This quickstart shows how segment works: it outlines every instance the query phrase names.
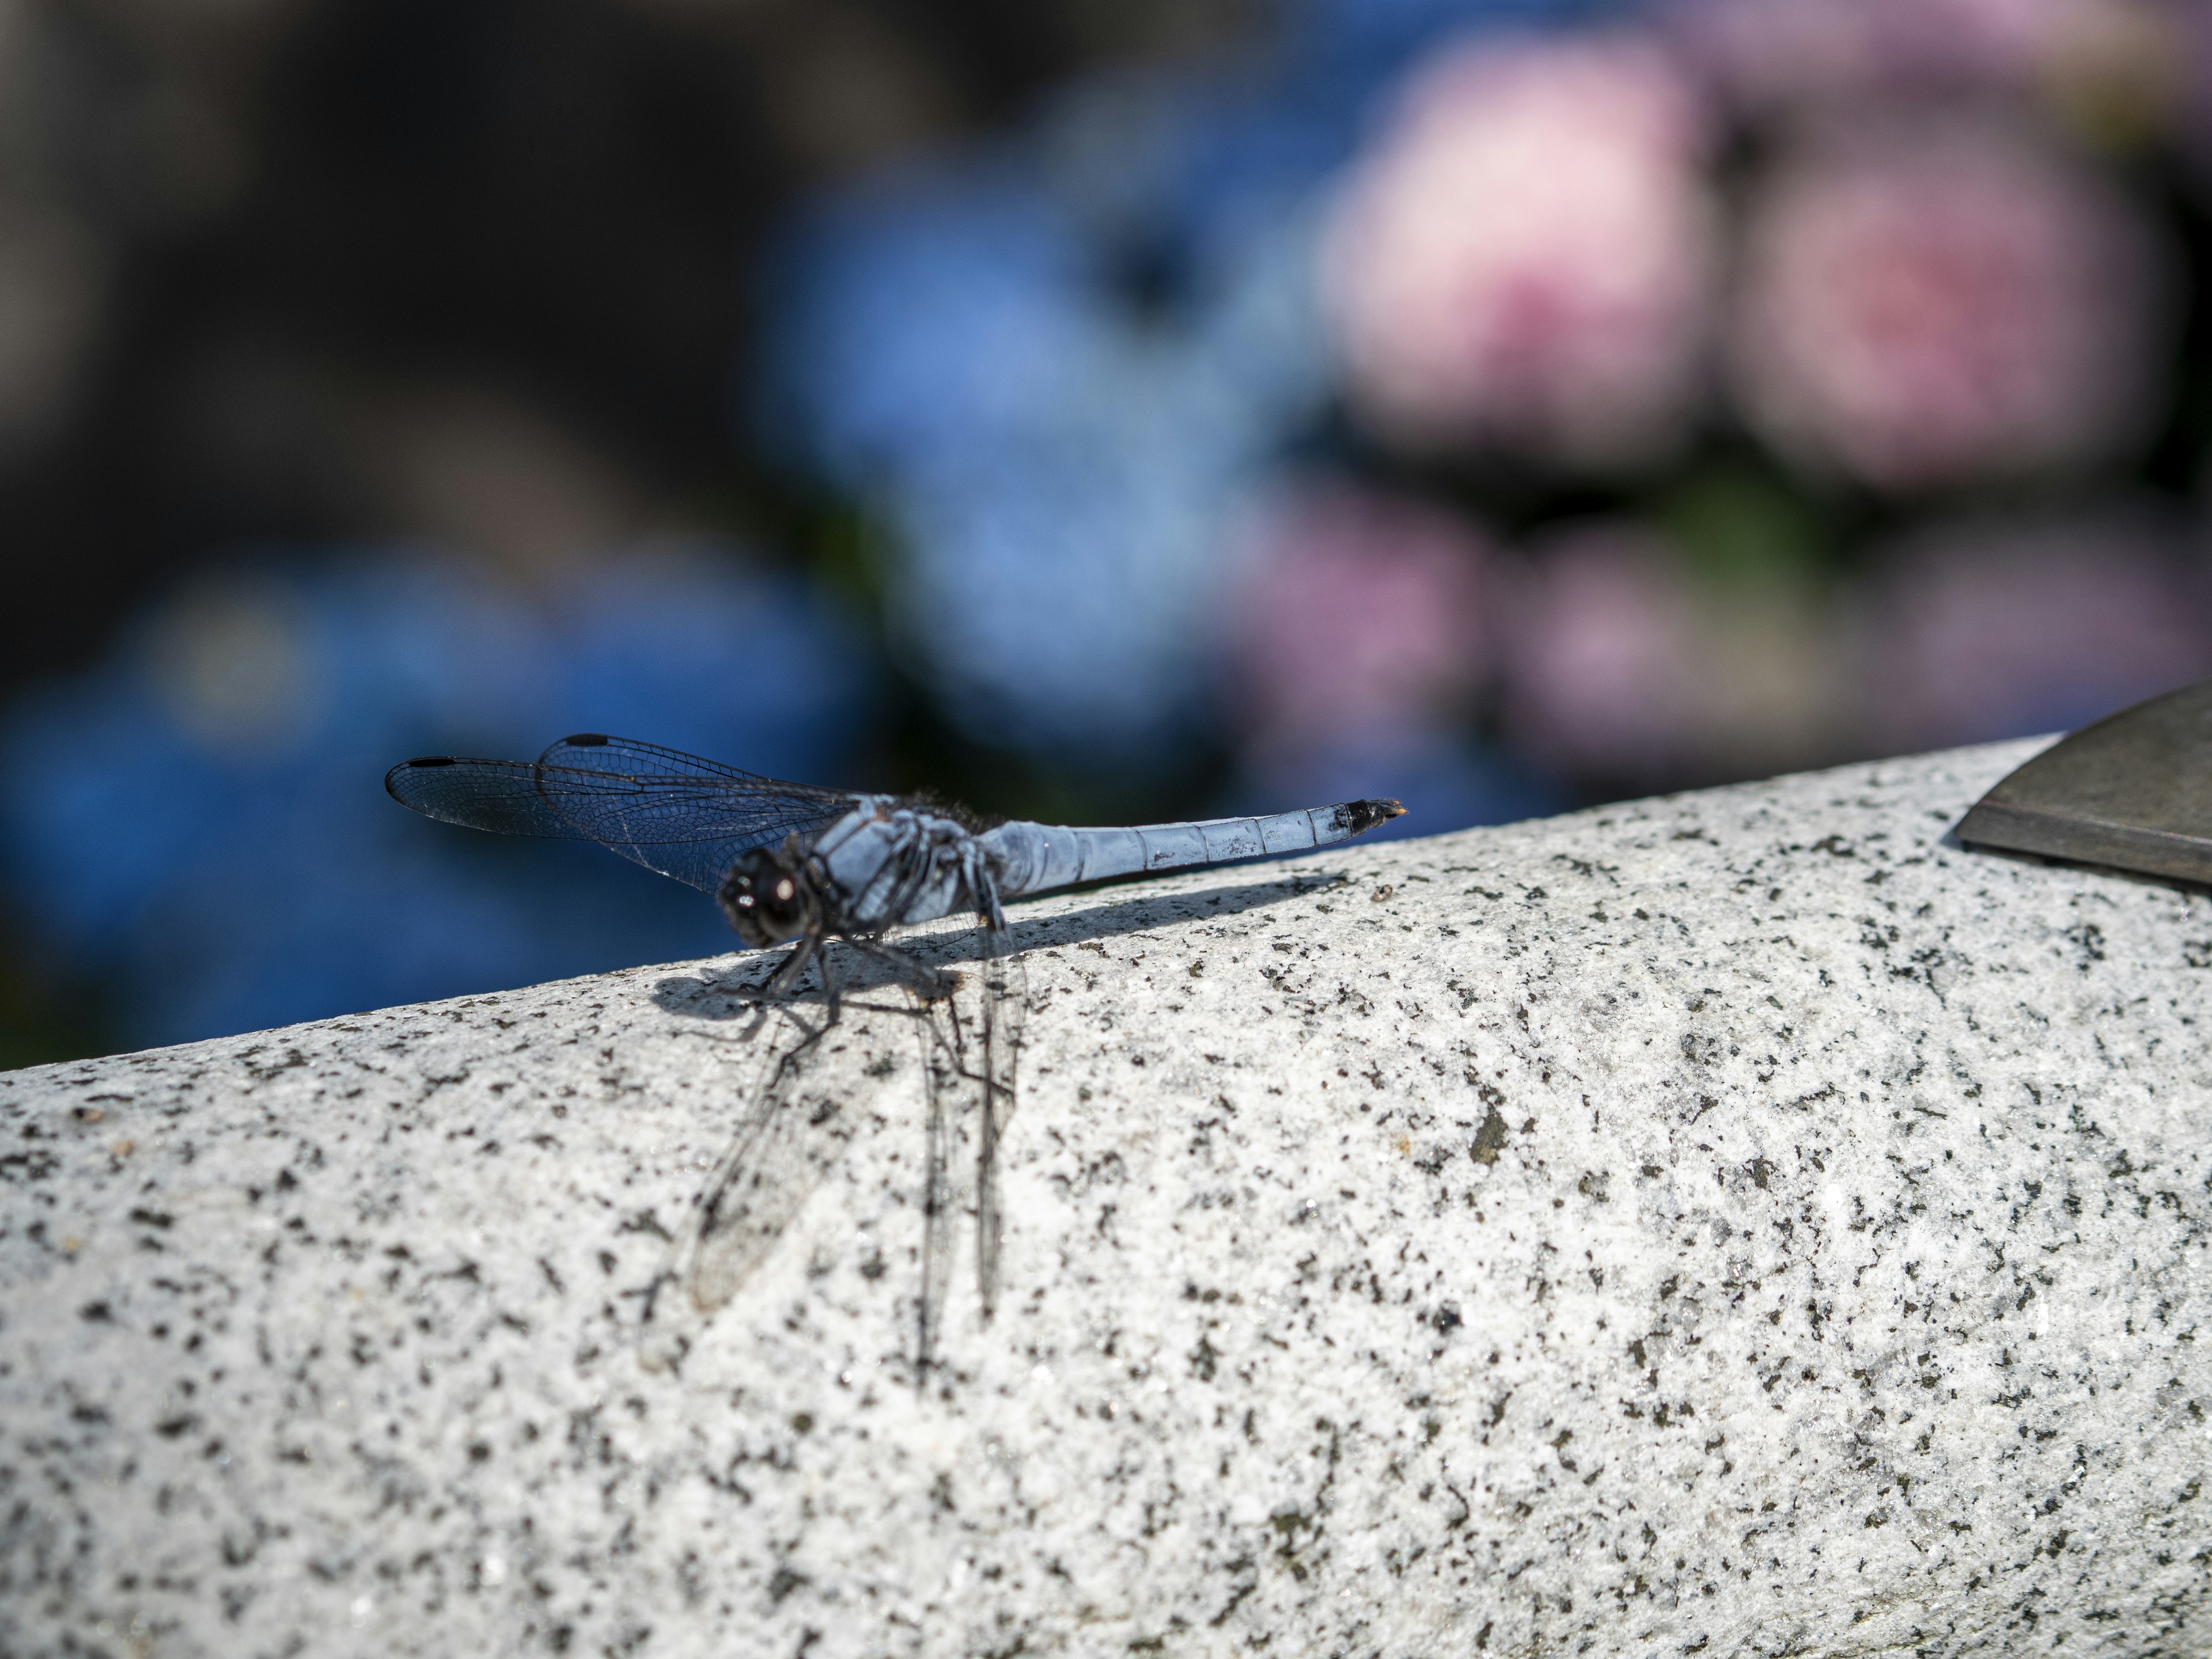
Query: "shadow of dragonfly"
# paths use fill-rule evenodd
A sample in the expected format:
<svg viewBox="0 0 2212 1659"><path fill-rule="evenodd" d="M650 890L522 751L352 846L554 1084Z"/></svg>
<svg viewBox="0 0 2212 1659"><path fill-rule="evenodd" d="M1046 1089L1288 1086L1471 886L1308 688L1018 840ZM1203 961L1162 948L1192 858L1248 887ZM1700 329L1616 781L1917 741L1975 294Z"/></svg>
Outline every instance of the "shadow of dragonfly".
<svg viewBox="0 0 2212 1659"><path fill-rule="evenodd" d="M1228 916L1332 884L1336 878L1304 873L1288 879L1103 902L1051 918L1011 915L1005 934L955 918L902 933L898 948L939 971L943 988L933 994L888 965L864 957L830 965L839 994L835 1018L821 975L775 1000L767 993L775 964L750 960L720 974L669 977L655 986L654 1001L673 1015L709 1022L743 1022L735 1039L750 1067L744 1115L729 1146L692 1200L643 1301L640 1356L648 1369L678 1370L704 1322L738 1296L821 1182L842 1163L863 1117L854 1085L890 1090L919 1071L925 1110L921 1283L915 1335L915 1382L924 1387L939 1358L961 1223L968 1222L981 1318L994 1311L1004 1219L998 1193L999 1149L1018 1100L1018 1061L1030 999L1023 951L1149 931L1178 921Z"/></svg>
<svg viewBox="0 0 2212 1659"><path fill-rule="evenodd" d="M555 742L533 762L433 755L399 763L386 773L386 789L400 804L441 822L493 833L588 841L712 896L739 938L754 947L788 945L764 980L716 994L731 1014L750 1000L762 1006L748 1045L765 1071L750 1090L738 1137L686 1216L669 1264L645 1293L645 1358L672 1366L689 1350L688 1327L727 1304L757 1268L848 1136L837 1079L855 1032L840 1014L907 1019L918 1036L927 1108L924 1243L915 1376L927 1381L942 1325L956 1212L974 1215L977 1285L987 1319L994 1304L1001 1225L996 1191L999 1142L1016 1101L1016 1060L1027 995L1005 910L1014 900L1114 878L1222 866L1337 844L1402 814L1395 800L1365 799L1260 817L1117 827L1054 826L1015 819L991 824L927 798L870 794L774 779L651 743L586 732ZM1175 895L1103 902L1091 923L1103 932L1126 906L1178 906ZM702 1006L696 982L690 992L665 986L664 1006L690 1012ZM1079 918L1039 919L1050 936Z"/></svg>

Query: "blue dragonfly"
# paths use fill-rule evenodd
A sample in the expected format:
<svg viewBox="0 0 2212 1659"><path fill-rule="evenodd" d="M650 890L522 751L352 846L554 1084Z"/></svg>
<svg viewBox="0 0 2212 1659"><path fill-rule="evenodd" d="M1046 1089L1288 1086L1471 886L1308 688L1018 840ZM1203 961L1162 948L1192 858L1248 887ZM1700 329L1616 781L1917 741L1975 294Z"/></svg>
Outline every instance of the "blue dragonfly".
<svg viewBox="0 0 2212 1659"><path fill-rule="evenodd" d="M1077 828L1012 820L994 824L926 798L842 791L771 779L652 744L586 732L561 739L533 762L434 757L401 763L385 779L392 798L428 817L483 831L591 842L711 895L745 945L792 947L763 988L767 1003L787 1003L811 966L821 974L828 1018L776 1054L737 1140L695 1204L662 1279L681 1283L694 1312L709 1316L738 1292L795 1210L806 1184L794 1168L792 1128L812 1047L838 1018L842 986L826 945L837 939L909 985L928 1021L924 1066L929 1124L917 1376L926 1378L942 1322L956 1211L949 1155L964 1124L973 1124L976 1279L986 1319L994 1304L1002 1227L995 1183L1000 1141L1014 1107L1023 988L1018 956L1009 950L1005 901L1109 878L1201 867L1316 848L1348 839L1401 814L1396 800L1369 799L1273 815L1116 828ZM974 918L981 997L963 1006L958 980L890 941L963 915Z"/></svg>

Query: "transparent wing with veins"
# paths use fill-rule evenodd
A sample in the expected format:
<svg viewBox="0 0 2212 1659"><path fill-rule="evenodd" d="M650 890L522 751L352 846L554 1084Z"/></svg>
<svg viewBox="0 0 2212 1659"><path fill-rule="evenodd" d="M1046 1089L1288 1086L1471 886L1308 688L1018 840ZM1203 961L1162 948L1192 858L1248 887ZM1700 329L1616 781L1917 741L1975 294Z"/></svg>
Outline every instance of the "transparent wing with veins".
<svg viewBox="0 0 2212 1659"><path fill-rule="evenodd" d="M778 845L794 830L808 840L854 805L854 794L761 776L659 745L586 732L550 744L536 762L429 757L401 763L386 775L386 791L403 804L434 819L495 833L597 842L632 861L713 895L738 855L758 847Z"/></svg>

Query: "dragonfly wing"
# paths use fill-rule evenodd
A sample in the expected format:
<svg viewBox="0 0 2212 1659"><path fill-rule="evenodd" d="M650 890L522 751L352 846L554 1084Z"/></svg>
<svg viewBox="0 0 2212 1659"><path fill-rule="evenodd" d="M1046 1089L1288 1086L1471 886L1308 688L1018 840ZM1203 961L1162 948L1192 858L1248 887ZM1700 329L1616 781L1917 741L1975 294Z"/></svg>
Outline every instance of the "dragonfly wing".
<svg viewBox="0 0 2212 1659"><path fill-rule="evenodd" d="M808 839L851 809L856 798L849 793L770 779L653 744L582 733L552 744L535 763L436 757L404 763L387 774L386 788L400 802L441 821L500 833L595 841L642 866L713 894L738 856L756 848L776 844L793 831Z"/></svg>
<svg viewBox="0 0 2212 1659"><path fill-rule="evenodd" d="M634 861L711 893L717 891L732 863L744 851L779 843L794 830L807 840L852 809L857 799L850 793L770 779L659 745L597 734L579 734L550 745L536 764L536 788L560 815L591 837Z"/></svg>
<svg viewBox="0 0 2212 1659"><path fill-rule="evenodd" d="M535 765L526 762L435 757L415 759L393 767L386 776L386 792L404 805L433 819L490 832L550 838L591 839L562 816L535 790Z"/></svg>

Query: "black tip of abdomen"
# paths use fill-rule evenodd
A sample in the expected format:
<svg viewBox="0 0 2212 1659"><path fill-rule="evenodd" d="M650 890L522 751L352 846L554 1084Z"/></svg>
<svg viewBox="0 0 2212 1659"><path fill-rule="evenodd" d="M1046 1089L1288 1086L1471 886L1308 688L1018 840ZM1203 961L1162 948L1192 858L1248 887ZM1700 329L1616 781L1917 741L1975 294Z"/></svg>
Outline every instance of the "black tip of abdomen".
<svg viewBox="0 0 2212 1659"><path fill-rule="evenodd" d="M1338 808L1349 834L1356 836L1404 814L1406 809L1395 799L1371 799L1344 804Z"/></svg>

